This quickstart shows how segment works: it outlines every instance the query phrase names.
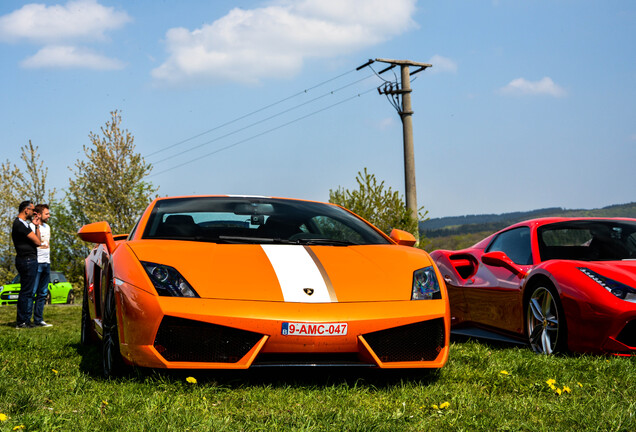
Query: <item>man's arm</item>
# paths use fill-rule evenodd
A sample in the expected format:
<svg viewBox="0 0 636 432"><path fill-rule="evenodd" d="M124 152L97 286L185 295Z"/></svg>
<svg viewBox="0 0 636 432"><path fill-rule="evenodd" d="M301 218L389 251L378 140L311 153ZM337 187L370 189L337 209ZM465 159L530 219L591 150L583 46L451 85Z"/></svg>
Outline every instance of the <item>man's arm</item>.
<svg viewBox="0 0 636 432"><path fill-rule="evenodd" d="M39 225L35 225L35 231L31 231L27 236L36 246L40 246L41 244L41 240L39 228Z"/></svg>

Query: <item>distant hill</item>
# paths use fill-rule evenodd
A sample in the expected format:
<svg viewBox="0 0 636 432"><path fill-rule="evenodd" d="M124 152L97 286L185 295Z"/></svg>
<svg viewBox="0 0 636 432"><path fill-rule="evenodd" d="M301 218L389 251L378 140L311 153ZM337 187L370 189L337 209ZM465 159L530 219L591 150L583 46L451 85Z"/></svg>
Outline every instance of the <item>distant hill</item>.
<svg viewBox="0 0 636 432"><path fill-rule="evenodd" d="M461 235L486 231L494 232L514 223L533 218L557 216L566 217L631 217L636 218L636 202L613 205L597 209L579 209L547 208L523 212L517 212L498 214L491 214L456 216L430 219L419 224L420 231L426 238L442 237L454 235Z"/></svg>

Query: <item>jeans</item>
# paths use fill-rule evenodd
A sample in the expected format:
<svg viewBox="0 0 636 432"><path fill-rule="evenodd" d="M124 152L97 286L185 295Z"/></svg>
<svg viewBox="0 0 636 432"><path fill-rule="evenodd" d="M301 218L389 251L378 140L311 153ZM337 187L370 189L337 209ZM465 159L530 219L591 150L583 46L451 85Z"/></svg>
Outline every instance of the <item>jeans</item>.
<svg viewBox="0 0 636 432"><path fill-rule="evenodd" d="M16 257L15 262L16 267L20 276L21 287L18 298L17 307L17 315L16 322L18 325L30 322L30 314L33 302L33 289L38 270L38 265L37 258L20 258Z"/></svg>
<svg viewBox="0 0 636 432"><path fill-rule="evenodd" d="M43 321L43 312L48 292L48 286L50 282L50 263L38 263L37 273L35 279L32 292L33 298L35 298L35 305L31 302L29 303L29 307L27 311L27 315L30 319L32 309L33 311L33 323L39 323Z"/></svg>

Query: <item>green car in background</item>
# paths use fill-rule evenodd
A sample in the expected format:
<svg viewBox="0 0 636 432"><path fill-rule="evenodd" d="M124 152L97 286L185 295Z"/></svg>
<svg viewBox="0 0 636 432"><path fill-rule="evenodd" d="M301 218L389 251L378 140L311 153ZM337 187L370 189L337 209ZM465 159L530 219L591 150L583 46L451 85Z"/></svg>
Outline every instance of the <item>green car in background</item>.
<svg viewBox="0 0 636 432"><path fill-rule="evenodd" d="M51 271L46 304L58 304L62 303L70 304L74 303L74 298L73 287L67 280L63 273L55 271ZM15 304L17 303L19 293L21 288L19 274L12 281L0 287L0 305Z"/></svg>

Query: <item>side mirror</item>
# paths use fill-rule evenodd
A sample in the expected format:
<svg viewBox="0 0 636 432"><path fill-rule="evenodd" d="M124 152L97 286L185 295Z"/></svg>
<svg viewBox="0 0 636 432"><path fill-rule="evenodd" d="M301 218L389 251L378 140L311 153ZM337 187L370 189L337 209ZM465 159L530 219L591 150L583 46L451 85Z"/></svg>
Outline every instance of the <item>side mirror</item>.
<svg viewBox="0 0 636 432"><path fill-rule="evenodd" d="M409 246L413 246L416 242L416 238L410 233L399 229L392 229L389 237L399 245Z"/></svg>
<svg viewBox="0 0 636 432"><path fill-rule="evenodd" d="M58 284L59 283L59 279L55 279L51 282L54 284Z"/></svg>
<svg viewBox="0 0 636 432"><path fill-rule="evenodd" d="M85 241L100 244L105 244L109 253L112 253L116 247L110 227L108 223L104 221L105 222L98 222L89 224L82 226L78 232L79 237Z"/></svg>
<svg viewBox="0 0 636 432"><path fill-rule="evenodd" d="M506 268L521 277L525 277L528 273L518 265L513 262L504 252L498 251L492 251L494 252L489 252L482 255L481 260L484 264L497 267L502 267Z"/></svg>

